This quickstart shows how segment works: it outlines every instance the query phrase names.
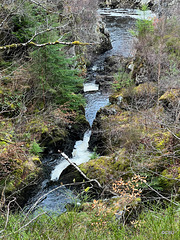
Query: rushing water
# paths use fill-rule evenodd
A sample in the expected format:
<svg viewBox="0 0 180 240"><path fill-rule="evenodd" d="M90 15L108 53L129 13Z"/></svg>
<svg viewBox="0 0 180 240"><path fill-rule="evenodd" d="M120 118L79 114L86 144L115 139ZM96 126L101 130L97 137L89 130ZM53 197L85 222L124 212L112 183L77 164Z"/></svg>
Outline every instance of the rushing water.
<svg viewBox="0 0 180 240"><path fill-rule="evenodd" d="M102 107L106 106L109 102L109 93L107 92L100 91L98 84L95 84L95 77L98 73L103 71L104 61L107 56L117 55L121 55L125 57L133 56L133 38L130 33L129 30L133 28L135 24L136 19L145 18L144 12L138 10L110 9L99 10L99 12L103 17L110 34L112 45L112 49L101 55L94 64L89 70L89 77L87 81L84 85L84 95L87 102L85 110L85 116L91 127L96 116L97 111ZM59 177L62 172L69 164L68 162L59 155L55 154L47 157L44 161L44 165L48 166L53 170L49 176L47 173L47 179L43 181L40 187L39 191L36 195L30 202L33 203L40 197L45 194L57 187L55 184L50 186L49 181L56 181ZM44 208L58 212L62 212L65 211L65 205L75 199L75 195L69 190L64 187L57 190L49 194L40 202L39 206ZM89 129L85 134L83 140L77 141L74 147L71 160L77 164L77 165L86 162L90 159L91 153L88 149L88 144L90 137L91 132ZM146 17L149 17L150 13L146 13Z"/></svg>

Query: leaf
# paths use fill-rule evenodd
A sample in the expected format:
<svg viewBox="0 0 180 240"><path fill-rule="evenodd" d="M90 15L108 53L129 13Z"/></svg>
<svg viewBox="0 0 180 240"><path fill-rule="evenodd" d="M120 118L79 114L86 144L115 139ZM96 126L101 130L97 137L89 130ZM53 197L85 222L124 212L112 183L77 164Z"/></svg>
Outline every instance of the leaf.
<svg viewBox="0 0 180 240"><path fill-rule="evenodd" d="M90 187L88 187L83 191L88 192L90 188Z"/></svg>

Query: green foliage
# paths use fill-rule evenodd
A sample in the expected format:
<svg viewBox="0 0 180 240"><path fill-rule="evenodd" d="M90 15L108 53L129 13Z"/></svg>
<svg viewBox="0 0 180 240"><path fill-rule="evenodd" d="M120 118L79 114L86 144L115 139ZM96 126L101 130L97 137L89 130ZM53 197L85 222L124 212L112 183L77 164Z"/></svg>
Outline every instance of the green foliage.
<svg viewBox="0 0 180 240"><path fill-rule="evenodd" d="M16 38L19 42L25 42L29 40L34 34L35 32L40 31L40 30L46 23L46 19L50 20L50 19L52 15L47 15L45 10L37 6L35 8L33 4L30 4L27 2L24 3L21 3L21 7L24 8L20 11L18 11L12 16L11 21L13 25L12 33ZM39 31L38 29L39 27Z"/></svg>
<svg viewBox="0 0 180 240"><path fill-rule="evenodd" d="M38 154L43 152L43 150L38 143L34 140L35 141L31 144L30 151L30 152L36 155L38 155Z"/></svg>
<svg viewBox="0 0 180 240"><path fill-rule="evenodd" d="M147 35L145 34L152 33L154 31L153 20L147 19L146 18L146 11L148 10L148 6L144 4L141 9L144 13L144 19L137 19L136 23L136 27L135 30L132 30L132 29L129 31L132 35L141 38L139 37L144 37Z"/></svg>
<svg viewBox="0 0 180 240"><path fill-rule="evenodd" d="M66 54L63 52L63 48L56 45L33 50L28 49L20 50L18 54L28 54L31 58L31 66L29 67L33 81L31 79L29 90L25 91L24 95L29 96L30 95L36 104L37 108L41 110L46 108L48 104L54 106L66 104L66 106L73 110L77 110L85 104L85 100L80 93L82 91L83 83L83 79L78 75L82 74L75 68L78 64L76 59L67 58ZM11 27L10 30L11 36L8 40L8 43L14 42L27 42L34 36L33 40L37 43L41 43L55 41L61 37L56 29L50 32L45 30L59 26L59 21L58 14L50 13L49 15L44 9L26 1L20 4L20 8L16 13L16 10L10 20ZM15 49L7 53L10 55L15 55L14 53ZM15 108L15 104L7 107L9 111L11 107ZM7 102L7 104L11 103L12 101ZM36 32L38 36L35 36Z"/></svg>
<svg viewBox="0 0 180 240"><path fill-rule="evenodd" d="M78 94L79 90L83 83L83 79L78 76L78 71L73 67L75 63L75 59L68 59L65 55L63 51L62 47L56 46L49 46L42 49L35 50L31 55L33 60L31 67L32 72L36 75L35 77L39 79L38 86L39 90L45 98L50 100L52 104L59 105L65 104L74 110L77 110L80 105L84 105L85 102L81 94Z"/></svg>
<svg viewBox="0 0 180 240"><path fill-rule="evenodd" d="M141 7L141 10L145 12L146 11L148 10L148 5L147 4L143 4Z"/></svg>
<svg viewBox="0 0 180 240"><path fill-rule="evenodd" d="M153 28L152 20L145 20L147 19L142 20L138 19L136 23L136 26L139 38L140 37L144 37L146 34L154 31L154 26Z"/></svg>
<svg viewBox="0 0 180 240"><path fill-rule="evenodd" d="M97 154L96 150L97 152L97 148L96 146L93 150L93 153L91 155L90 160L97 159L100 155L101 154Z"/></svg>
<svg viewBox="0 0 180 240"><path fill-rule="evenodd" d="M124 87L126 88L131 86L133 83L133 79L132 79L130 74L125 72L123 69L120 69L118 73L115 76L115 80L113 84L114 91L115 90L117 91Z"/></svg>

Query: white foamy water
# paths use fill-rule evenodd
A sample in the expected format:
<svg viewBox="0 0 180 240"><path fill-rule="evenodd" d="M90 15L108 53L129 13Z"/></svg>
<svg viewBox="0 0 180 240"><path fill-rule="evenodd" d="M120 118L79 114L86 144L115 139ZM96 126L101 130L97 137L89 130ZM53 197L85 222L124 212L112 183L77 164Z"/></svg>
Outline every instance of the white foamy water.
<svg viewBox="0 0 180 240"><path fill-rule="evenodd" d="M99 89L99 85L94 83L95 82L90 82L92 83L84 83L84 92L98 91Z"/></svg>
<svg viewBox="0 0 180 240"><path fill-rule="evenodd" d="M91 153L88 149L88 144L90 137L91 133L92 132L88 130L84 135L84 136L83 140L77 141L74 147L74 149L72 155L71 161L77 164L78 165L85 162L89 161L91 154ZM66 167L70 165L67 160L62 160L62 162L56 166L54 170L52 171L51 176L51 180L57 180L62 172Z"/></svg>
<svg viewBox="0 0 180 240"><path fill-rule="evenodd" d="M150 10L144 11L137 9L113 9L107 8L105 9L99 9L98 12L101 16L102 15L116 17L128 17L136 19L142 19L142 20L146 19L148 20L153 18L157 15Z"/></svg>

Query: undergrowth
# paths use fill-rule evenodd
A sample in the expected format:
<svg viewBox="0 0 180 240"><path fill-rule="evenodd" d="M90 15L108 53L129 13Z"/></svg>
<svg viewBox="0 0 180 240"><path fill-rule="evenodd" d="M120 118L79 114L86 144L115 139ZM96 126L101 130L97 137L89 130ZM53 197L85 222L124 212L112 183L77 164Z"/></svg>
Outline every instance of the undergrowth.
<svg viewBox="0 0 180 240"><path fill-rule="evenodd" d="M179 217L180 209L170 206L165 209L154 207L145 208L139 218L133 220L127 225L123 226L115 217L111 212L105 211L107 210L100 207L101 206L97 200L87 208L80 212L78 208L59 215L58 214L41 212L31 223L33 217L29 218L24 221L24 215L17 213L9 216L9 220L6 229L4 229L5 220L6 220L5 216L0 216L0 222L1 232L0 239L4 239L8 240L13 239L19 240L21 239L25 240L34 239L68 239L72 240L95 239L110 239L114 240L118 239L151 239L156 240L163 239L167 240L172 239L177 240L180 238Z"/></svg>

